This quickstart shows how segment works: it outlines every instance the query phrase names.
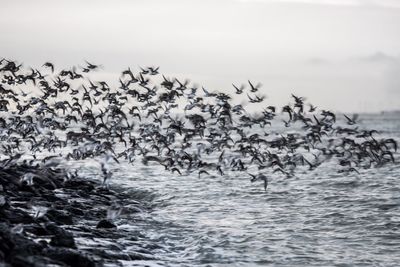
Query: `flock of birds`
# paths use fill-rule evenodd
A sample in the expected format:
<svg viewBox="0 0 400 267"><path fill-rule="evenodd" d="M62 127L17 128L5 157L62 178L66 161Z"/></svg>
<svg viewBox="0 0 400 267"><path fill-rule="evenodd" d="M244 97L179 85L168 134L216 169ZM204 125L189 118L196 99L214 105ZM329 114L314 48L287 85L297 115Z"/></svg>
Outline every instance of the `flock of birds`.
<svg viewBox="0 0 400 267"><path fill-rule="evenodd" d="M210 91L203 87L199 88L185 81L159 75L159 68L151 67L141 68L137 74L129 68L122 72L117 86L111 86L107 81L94 81L90 75L100 67L87 61L85 65L57 71L52 63L46 62L40 69L26 68L14 61L2 59L0 63L0 169L20 160L27 164L52 166L61 161L93 159L98 159L104 185L111 179L110 162L120 163L121 159L133 164L140 159L144 164L155 163L176 174L206 176L217 174L222 176L230 172L241 172L253 181L262 181L266 190L270 176L275 175L294 176L296 169L313 170L327 160L335 161L340 167L338 171L343 173L354 172L395 162L394 154L397 150L397 142L391 138L381 138L376 130L361 130L357 124L357 116L338 118L333 112L326 110L317 111L317 107L305 102L305 98L292 95L292 101L281 109L265 103L265 96L260 94L259 85L249 81L243 86L232 85L234 97L225 92ZM282 132L273 132L271 124L283 121L285 127ZM259 112L250 113L245 109L252 105L260 107ZM234 104L234 99L242 99L242 104ZM69 178L77 174L71 172Z"/></svg>

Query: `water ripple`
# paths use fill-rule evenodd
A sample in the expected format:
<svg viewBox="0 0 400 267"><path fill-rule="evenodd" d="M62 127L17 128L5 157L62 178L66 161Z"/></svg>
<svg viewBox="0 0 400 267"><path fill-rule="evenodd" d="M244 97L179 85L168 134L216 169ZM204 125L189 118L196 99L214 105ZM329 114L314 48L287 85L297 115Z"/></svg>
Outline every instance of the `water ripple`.
<svg viewBox="0 0 400 267"><path fill-rule="evenodd" d="M132 230L139 231L144 235L140 242L148 242L157 257L155 261L135 262L122 262L127 266L319 266L397 266L400 261L400 200L399 165L361 171L360 175L343 175L336 172L335 165L329 163L311 172L298 172L294 178L272 177L267 192L263 191L262 184L250 183L248 177L235 174L219 177L203 177L199 179L197 175L175 176L154 165L144 166L136 164L135 171L121 165L115 171L114 182L124 184L132 188L132 193L153 203L151 213L146 213ZM400 139L400 124L387 133ZM381 129L389 125L391 121L378 122L373 121L374 125Z"/></svg>

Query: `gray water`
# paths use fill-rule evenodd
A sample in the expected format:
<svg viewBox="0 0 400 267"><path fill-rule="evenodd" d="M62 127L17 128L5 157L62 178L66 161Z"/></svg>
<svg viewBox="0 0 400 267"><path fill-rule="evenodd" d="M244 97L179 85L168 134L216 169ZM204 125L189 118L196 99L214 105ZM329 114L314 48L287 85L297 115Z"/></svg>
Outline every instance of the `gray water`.
<svg viewBox="0 0 400 267"><path fill-rule="evenodd" d="M157 245L153 249L156 260L150 261L122 262L126 266L340 266L400 266L400 163L376 169L360 170L360 174L342 174L337 172L337 164L325 163L312 172L299 170L293 178L271 176L268 190L265 192L261 183L250 183L248 175L228 173L224 176L203 176L199 178L197 174L178 176L165 171L163 167L155 165L144 166L138 163L134 165L120 165L114 168L113 183L121 184L151 197L152 209L139 215L137 219L118 226L123 229L133 228L142 232L141 242ZM390 116L376 115L363 115L360 127L380 130L382 137L392 137L400 142L400 117L398 113Z"/></svg>

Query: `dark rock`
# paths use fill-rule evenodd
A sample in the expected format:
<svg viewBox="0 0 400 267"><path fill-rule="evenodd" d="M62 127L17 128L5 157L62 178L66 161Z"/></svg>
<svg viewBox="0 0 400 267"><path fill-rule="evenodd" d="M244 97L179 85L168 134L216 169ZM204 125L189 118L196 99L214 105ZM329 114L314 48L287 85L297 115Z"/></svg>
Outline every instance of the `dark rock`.
<svg viewBox="0 0 400 267"><path fill-rule="evenodd" d="M54 203L55 202L61 202L62 200L62 199L52 194L47 193L43 193L42 196L46 201Z"/></svg>
<svg viewBox="0 0 400 267"><path fill-rule="evenodd" d="M10 230L7 228L6 228L3 230L0 229L0 259L2 262L5 261L7 255L11 255L10 254L14 246L14 244L11 239L9 234L6 232ZM3 227L6 227L4 224Z"/></svg>
<svg viewBox="0 0 400 267"><path fill-rule="evenodd" d="M48 223L46 226L46 230L51 234L53 235L50 242L50 245L58 247L76 248L75 242L72 233L69 232L57 226L56 224L52 223Z"/></svg>
<svg viewBox="0 0 400 267"><path fill-rule="evenodd" d="M40 255L34 255L30 256L24 255L17 255L10 260L11 266L20 267L25 267L29 266L36 267L43 267L51 265L55 265L56 262L52 261L49 259Z"/></svg>
<svg viewBox="0 0 400 267"><path fill-rule="evenodd" d="M96 228L116 228L117 226L108 220L104 220L106 219L102 220L97 224Z"/></svg>
<svg viewBox="0 0 400 267"><path fill-rule="evenodd" d="M73 207L69 206L68 206L64 209L66 209L71 213L76 216L84 216L85 214L85 212L78 208Z"/></svg>
<svg viewBox="0 0 400 267"><path fill-rule="evenodd" d="M71 225L73 224L73 220L71 215L67 212L57 210L53 209L51 209L47 211L46 215L49 220L57 223L63 225L63 224L67 225Z"/></svg>
<svg viewBox="0 0 400 267"><path fill-rule="evenodd" d="M0 250L6 262L11 262L14 257L20 256L39 255L44 248L42 244L38 244L31 240L21 235L12 233L11 229L7 225L3 223L0 226ZM13 266L19 266L13 264ZM23 267L24 265L18 265ZM26 267L30 265L25 265Z"/></svg>
<svg viewBox="0 0 400 267"><path fill-rule="evenodd" d="M129 254L130 260L154 260L154 257L150 256L151 255L147 255L140 253L132 252L130 253Z"/></svg>
<svg viewBox="0 0 400 267"><path fill-rule="evenodd" d="M89 192L95 189L95 186L88 181L78 180L69 180L65 182L64 185L65 188L76 189L83 191L85 191Z"/></svg>
<svg viewBox="0 0 400 267"><path fill-rule="evenodd" d="M71 266L78 267L92 267L101 266L101 264L97 263L91 258L89 256L74 250L66 248L48 248L43 251L46 256L56 261L64 263Z"/></svg>
<svg viewBox="0 0 400 267"><path fill-rule="evenodd" d="M39 224L32 224L28 225L24 225L24 229L26 233L27 232L35 235L36 236L42 236L49 235L49 232L43 227Z"/></svg>
<svg viewBox="0 0 400 267"><path fill-rule="evenodd" d="M29 196L25 196L26 194L26 192L22 192L17 196L13 196L9 198L9 201L12 202L16 201L19 202L25 202L24 204L20 203L16 205L17 204L12 205L15 206L13 207L23 205L26 209L27 205L27 203L31 200L33 196L29 193ZM8 194L10 193L8 192L7 192Z"/></svg>
<svg viewBox="0 0 400 267"><path fill-rule="evenodd" d="M17 266L31 266L35 267L48 266L74 266L81 267L102 266L103 260L110 265L120 264L119 260L131 261L152 259L150 250L138 249L131 253L127 253L125 246L112 241L122 239L128 243L139 240L140 232L127 235L126 231L116 231L117 226L110 220L100 220L106 216L108 207L116 200L132 199L132 195L117 191L100 188L98 183L78 178L64 182L62 178L63 172L56 169L42 170L38 166L34 167L25 166L21 169L15 168L4 173L0 170L0 228L0 267ZM106 246L98 245L90 245L78 251L75 241L76 237L91 239L95 238L110 240L112 244ZM34 184L29 186L26 182L21 184L20 177L27 172L35 173ZM36 206L48 209L46 213L34 219L33 210ZM141 206L138 202L134 201L129 204L137 204L138 211L142 211ZM93 226L93 220L98 223L95 229ZM63 188L59 192L52 189ZM61 225L73 225L65 228ZM131 209L129 215L135 211Z"/></svg>
<svg viewBox="0 0 400 267"><path fill-rule="evenodd" d="M23 181L19 187L18 189L21 191L20 194L23 192L27 195L33 196L37 194L37 192L33 186L28 185L26 181Z"/></svg>
<svg viewBox="0 0 400 267"><path fill-rule="evenodd" d="M47 248L48 246L48 242L45 240L39 240L38 243L39 244L44 248Z"/></svg>
<svg viewBox="0 0 400 267"><path fill-rule="evenodd" d="M0 196L0 208L6 205L7 204L7 200L5 196L1 195Z"/></svg>
<svg viewBox="0 0 400 267"><path fill-rule="evenodd" d="M54 182L49 179L44 179L46 178L42 177L35 176L33 179L33 184L34 182L35 186L41 187L49 190L53 190L57 188L57 187L54 183Z"/></svg>
<svg viewBox="0 0 400 267"><path fill-rule="evenodd" d="M58 247L65 247L72 248L76 248L75 242L72 234L68 232L67 231L65 235L56 235L51 238L50 245Z"/></svg>
<svg viewBox="0 0 400 267"><path fill-rule="evenodd" d="M34 222L34 220L32 216L31 216L26 212L22 210L18 209L8 210L10 209L0 209L0 218L3 218L1 219L6 220L12 224L29 224Z"/></svg>
<svg viewBox="0 0 400 267"><path fill-rule="evenodd" d="M45 216L41 216L38 218L36 218L36 222L39 223L47 223L51 221Z"/></svg>

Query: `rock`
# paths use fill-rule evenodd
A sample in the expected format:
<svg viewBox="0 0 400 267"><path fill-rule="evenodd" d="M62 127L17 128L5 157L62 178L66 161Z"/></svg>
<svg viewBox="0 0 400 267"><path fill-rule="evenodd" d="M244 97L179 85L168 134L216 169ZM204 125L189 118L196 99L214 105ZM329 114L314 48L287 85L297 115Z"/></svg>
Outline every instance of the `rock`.
<svg viewBox="0 0 400 267"><path fill-rule="evenodd" d="M154 260L154 257L140 253L134 252L130 252L132 253L129 253L130 260L134 260L132 261L139 260Z"/></svg>
<svg viewBox="0 0 400 267"><path fill-rule="evenodd" d="M56 265L54 261L52 261L49 259L40 255L27 256L21 255L16 255L16 256L12 258L10 262L12 267L13 266L20 266L26 267L24 266L40 267L52 266Z"/></svg>
<svg viewBox="0 0 400 267"><path fill-rule="evenodd" d="M5 196L0 195L0 208L4 208L9 207L8 202Z"/></svg>
<svg viewBox="0 0 400 267"><path fill-rule="evenodd" d="M55 202L62 202L62 199L52 194L43 194L42 196L46 201L54 203Z"/></svg>
<svg viewBox="0 0 400 267"><path fill-rule="evenodd" d="M46 215L49 220L61 225L71 225L73 224L73 220L71 215L67 212L57 210L53 209L51 209L47 211Z"/></svg>
<svg viewBox="0 0 400 267"><path fill-rule="evenodd" d="M39 224L31 224L29 225L24 225L24 229L25 231L35 235L36 236L44 236L49 234L49 232L43 227Z"/></svg>
<svg viewBox="0 0 400 267"><path fill-rule="evenodd" d="M116 231L117 225L109 218L104 220L108 207L118 200L130 199L131 195L125 195L120 192L98 188L98 183L82 179L75 179L64 182L57 170L52 170L48 173L39 171L37 166L31 170L40 173L32 186L18 181L20 176L30 170L29 167L23 167L27 169L7 171L4 176L0 175L0 267L23 266L39 267L44 266L74 266L81 267L102 266L103 262L108 265L116 265L121 260L130 261L152 259L151 251L139 249L132 253L125 251L126 247L114 241L122 239L128 243L138 240L140 233L128 234L124 231ZM86 247L78 250L75 238L96 240L102 239L108 244L104 247L101 242L91 243ZM46 208L38 213L34 210L41 207ZM93 227L93 220L98 221L97 227ZM140 212L145 208L139 209L141 205L137 205ZM63 189L53 191L55 187ZM65 228L61 225L72 225ZM34 217L34 213L42 215ZM137 204L134 200L131 204Z"/></svg>
<svg viewBox="0 0 400 267"><path fill-rule="evenodd" d="M73 207L69 206L68 206L64 209L66 209L71 213L76 216L84 216L85 214L85 212L78 208Z"/></svg>
<svg viewBox="0 0 400 267"><path fill-rule="evenodd" d="M10 228L6 224L2 223L0 226L0 251L3 256L6 262L10 262L12 266L30 266L28 265L22 265L12 264L13 258L17 257L26 257L32 255L39 255L44 248L42 244L38 244L31 240L21 235L12 233Z"/></svg>
<svg viewBox="0 0 400 267"><path fill-rule="evenodd" d="M96 227L97 228L117 228L117 226L108 220L102 219L104 220L99 221L99 222Z"/></svg>
<svg viewBox="0 0 400 267"><path fill-rule="evenodd" d="M26 181L23 181L20 185L18 189L20 190L20 195L23 192L28 195L28 194L32 196L37 195L37 193L34 187L29 185L28 185Z"/></svg>
<svg viewBox="0 0 400 267"><path fill-rule="evenodd" d="M12 224L29 224L34 222L34 219L29 214L22 210L18 209L14 209L10 210L6 209L0 209L0 218L2 218L2 220L6 220Z"/></svg>
<svg viewBox="0 0 400 267"><path fill-rule="evenodd" d="M50 245L58 247L76 248L75 242L72 234L68 232L67 232L63 235L56 235L51 238Z"/></svg>
<svg viewBox="0 0 400 267"><path fill-rule="evenodd" d="M45 240L39 240L38 243L39 244L44 248L47 248L48 246L48 242Z"/></svg>
<svg viewBox="0 0 400 267"><path fill-rule="evenodd" d="M88 181L74 180L69 180L65 182L64 185L65 188L76 189L83 191L85 191L89 192L95 189L95 186Z"/></svg>
<svg viewBox="0 0 400 267"><path fill-rule="evenodd" d="M72 233L69 232L57 226L56 224L52 223L48 223L46 226L46 230L51 234L53 235L50 242L50 245L58 247L76 248L75 241L73 237Z"/></svg>
<svg viewBox="0 0 400 267"><path fill-rule="evenodd" d="M92 267L101 266L100 264L96 263L93 259L86 255L77 251L71 250L73 249L63 248L48 248L43 251L46 256L56 261L64 263L71 266L78 267Z"/></svg>
<svg viewBox="0 0 400 267"><path fill-rule="evenodd" d="M11 239L9 235L7 234L7 230L3 231L0 228L0 259L2 262L5 261L5 257L10 254L14 246L14 244ZM6 227L4 224L3 227Z"/></svg>
<svg viewBox="0 0 400 267"><path fill-rule="evenodd" d="M7 200L5 196L0 196L0 208L1 208L7 204Z"/></svg>
<svg viewBox="0 0 400 267"><path fill-rule="evenodd" d="M36 186L49 190L53 190L57 188L57 187L52 180L48 179L45 178L47 177L40 177L36 176L34 177L33 178L33 182Z"/></svg>

